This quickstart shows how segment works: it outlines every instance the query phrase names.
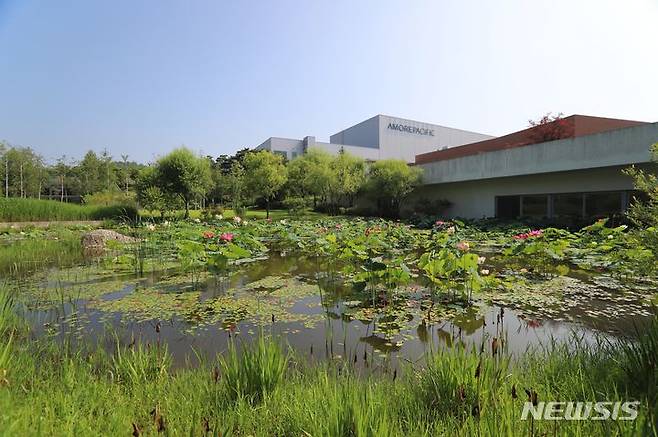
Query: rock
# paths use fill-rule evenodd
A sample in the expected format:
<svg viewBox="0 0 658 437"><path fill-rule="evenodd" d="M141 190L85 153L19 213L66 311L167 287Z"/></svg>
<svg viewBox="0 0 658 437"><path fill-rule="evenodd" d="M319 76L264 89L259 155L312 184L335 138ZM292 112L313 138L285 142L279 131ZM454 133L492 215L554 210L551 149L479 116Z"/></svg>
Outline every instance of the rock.
<svg viewBox="0 0 658 437"><path fill-rule="evenodd" d="M137 239L124 235L112 230L98 229L86 233L82 235L81 242L82 246L85 251L96 251L104 249L107 241L117 241L121 243L132 243L138 241Z"/></svg>

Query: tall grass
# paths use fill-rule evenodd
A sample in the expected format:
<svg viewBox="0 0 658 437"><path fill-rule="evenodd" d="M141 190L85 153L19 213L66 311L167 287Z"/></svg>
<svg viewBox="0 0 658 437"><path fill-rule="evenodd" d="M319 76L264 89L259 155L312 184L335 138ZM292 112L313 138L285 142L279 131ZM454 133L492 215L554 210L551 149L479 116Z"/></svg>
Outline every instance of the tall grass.
<svg viewBox="0 0 658 437"><path fill-rule="evenodd" d="M250 403L256 403L275 390L282 379L288 363L289 357L273 339L267 339L261 334L253 346L244 348L239 353L235 345L231 343L226 357L221 357L219 361L224 391L230 400L243 399Z"/></svg>
<svg viewBox="0 0 658 437"><path fill-rule="evenodd" d="M19 198L0 198L0 222L52 221L102 220L105 219L118 219L125 218L134 219L137 215L136 207L129 205L99 206L78 205L50 200L29 199Z"/></svg>
<svg viewBox="0 0 658 437"><path fill-rule="evenodd" d="M71 235L61 235L57 240L47 239L29 239L16 241L9 244L0 245L0 274L7 274L15 276L30 273L51 265L62 266L69 266L82 260L83 254L79 235Z"/></svg>
<svg viewBox="0 0 658 437"><path fill-rule="evenodd" d="M493 354L490 350L447 349L431 354L424 368L405 367L394 373L361 375L346 362L310 365L287 352L274 340L261 337L252 345L230 351L218 368L205 359L199 367L170 371L166 351L139 347L121 349L113 356L94 349L68 353L49 340L17 342L12 346L12 369L7 384L0 386L0 434L13 435L126 435L137 429L139 435L154 435L159 432L175 435L275 435L364 436L417 435L540 436L657 435L656 403L646 386L626 391L627 381L637 376L631 364L647 343L636 343L635 352L629 354L625 347L602 348L577 341L567 345L552 343L521 356L510 357L506 352ZM592 401L641 400L639 415L636 421L524 421L520 419L523 404L529 399L528 393L535 394L540 401ZM654 367L652 373L641 376L647 384L656 376ZM648 356L649 348L638 356Z"/></svg>

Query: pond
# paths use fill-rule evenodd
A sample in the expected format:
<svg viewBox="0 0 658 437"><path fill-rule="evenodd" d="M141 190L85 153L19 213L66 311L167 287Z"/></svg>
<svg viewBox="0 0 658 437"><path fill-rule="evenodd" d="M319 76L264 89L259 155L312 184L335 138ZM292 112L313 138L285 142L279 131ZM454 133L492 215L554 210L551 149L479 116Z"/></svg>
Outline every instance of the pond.
<svg viewBox="0 0 658 437"><path fill-rule="evenodd" d="M591 261L586 269L577 260L596 255L595 251L577 252L585 236L571 242L569 255L544 260L541 253L520 256L509 249L528 248L527 239L510 240L510 232L481 235L460 224L456 231L422 231L383 222L345 221L326 223L235 224L231 223L174 225L156 230L123 230L144 237L138 245L111 245L103 256L82 258L71 267L72 256L65 256L66 263L60 267L55 265L13 282L20 295L20 310L30 324L32 336L53 338L70 346L78 341L99 343L109 350L136 342L166 344L178 367L226 351L229 341L248 342L262 333L281 335L294 350L309 360L348 360L357 367L375 369L397 367L402 363L421 363L428 350L462 344L479 348L503 347L512 352L522 352L529 347L577 337L592 344L604 336L632 335L652 317L651 305L656 301L655 284L649 277L622 276ZM428 267L432 261L451 259L452 253L463 269L439 274ZM470 274L464 253L474 254L478 264ZM446 247L457 246L468 239L470 247L441 253ZM380 236L368 246L358 239ZM225 254L225 264L218 265L216 253ZM68 244L68 251L79 254L80 248ZM368 249L360 256L355 256L361 244ZM231 238L219 238L225 230L233 232ZM544 235L536 240L560 241Z"/></svg>

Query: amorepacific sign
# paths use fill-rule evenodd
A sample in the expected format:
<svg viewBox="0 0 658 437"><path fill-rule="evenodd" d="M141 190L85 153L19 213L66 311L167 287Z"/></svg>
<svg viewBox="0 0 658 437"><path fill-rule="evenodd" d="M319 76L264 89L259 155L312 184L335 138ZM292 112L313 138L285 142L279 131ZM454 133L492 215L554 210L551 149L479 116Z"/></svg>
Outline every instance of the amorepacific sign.
<svg viewBox="0 0 658 437"><path fill-rule="evenodd" d="M420 135L427 136L434 136L434 130L430 129L400 124L392 123L388 123L388 129Z"/></svg>

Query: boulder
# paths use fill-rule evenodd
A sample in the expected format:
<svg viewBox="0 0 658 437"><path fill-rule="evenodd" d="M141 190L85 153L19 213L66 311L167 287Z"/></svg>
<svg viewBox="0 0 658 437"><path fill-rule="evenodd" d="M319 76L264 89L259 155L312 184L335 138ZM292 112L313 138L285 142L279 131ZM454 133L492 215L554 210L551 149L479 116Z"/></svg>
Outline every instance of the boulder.
<svg viewBox="0 0 658 437"><path fill-rule="evenodd" d="M112 230L100 229L89 231L82 235L81 242L82 246L85 251L94 251L104 249L107 242L110 241L117 241L121 243L132 243L138 241L138 240L132 237L124 235Z"/></svg>

